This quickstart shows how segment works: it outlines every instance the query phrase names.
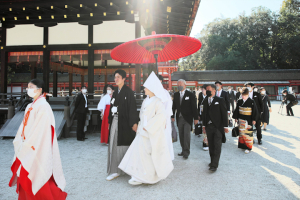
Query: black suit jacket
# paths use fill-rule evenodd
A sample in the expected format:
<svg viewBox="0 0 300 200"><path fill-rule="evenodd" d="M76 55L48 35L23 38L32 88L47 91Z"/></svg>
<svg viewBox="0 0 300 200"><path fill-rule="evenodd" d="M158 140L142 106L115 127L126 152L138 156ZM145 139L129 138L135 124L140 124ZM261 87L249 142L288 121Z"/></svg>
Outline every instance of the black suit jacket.
<svg viewBox="0 0 300 200"><path fill-rule="evenodd" d="M260 93L256 92L253 91L253 100L254 100L257 107L258 113L259 111L259 116L260 116L264 109L264 107L262 97Z"/></svg>
<svg viewBox="0 0 300 200"><path fill-rule="evenodd" d="M236 98L233 90L229 91L231 92L227 91L228 95L230 101L232 101L236 100Z"/></svg>
<svg viewBox="0 0 300 200"><path fill-rule="evenodd" d="M177 111L176 116L177 124L178 122L179 114L181 113L184 119L192 126L193 122L193 118L194 120L198 120L197 108L196 103L196 99L194 94L193 93L186 90L185 89L185 93L182 99L182 102L180 106L180 93L178 92L174 93L173 106L172 105L173 113L172 117L173 119L175 115L175 111Z"/></svg>
<svg viewBox="0 0 300 200"><path fill-rule="evenodd" d="M88 110L89 109L85 107L86 102L84 97L82 93L79 93L76 99L75 104L75 113L82 114L86 113ZM88 99L86 96L87 102L88 105Z"/></svg>
<svg viewBox="0 0 300 200"><path fill-rule="evenodd" d="M237 102L240 98L241 94L242 93L238 92L236 94L236 100Z"/></svg>
<svg viewBox="0 0 300 200"><path fill-rule="evenodd" d="M208 101L208 97L207 99L206 97L203 103L203 115L202 113L203 126L207 126L208 121L207 120L207 116L209 115L212 122L215 127L219 129L219 131L223 134L223 138L222 140L224 144L226 141L225 133L224 131L224 127L228 127L228 115L226 105L224 99L219 97L215 96L211 105L209 106ZM208 106L209 107L209 111L208 108Z"/></svg>
<svg viewBox="0 0 300 200"><path fill-rule="evenodd" d="M200 91L198 98L198 116L202 117L200 115L200 106L203 105L204 100L203 95L202 91L201 93ZM205 99L207 97L206 95Z"/></svg>
<svg viewBox="0 0 300 200"><path fill-rule="evenodd" d="M221 96L219 97L221 97L225 100L225 104L228 112L229 110L230 112L230 103L228 95L228 93L222 89ZM217 96L217 92L216 90L216 94Z"/></svg>

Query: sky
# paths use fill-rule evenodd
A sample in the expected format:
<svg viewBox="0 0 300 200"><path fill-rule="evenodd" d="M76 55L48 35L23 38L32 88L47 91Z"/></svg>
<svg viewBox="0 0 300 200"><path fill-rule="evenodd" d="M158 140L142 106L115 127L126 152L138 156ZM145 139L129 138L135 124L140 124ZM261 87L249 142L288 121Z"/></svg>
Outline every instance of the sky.
<svg viewBox="0 0 300 200"><path fill-rule="evenodd" d="M194 37L201 32L205 25L211 22L217 18L236 18L240 13L241 15L244 11L246 15L250 15L252 8L262 6L267 8L273 11L279 11L282 4L283 0L201 0L195 20L192 29L190 36Z"/></svg>

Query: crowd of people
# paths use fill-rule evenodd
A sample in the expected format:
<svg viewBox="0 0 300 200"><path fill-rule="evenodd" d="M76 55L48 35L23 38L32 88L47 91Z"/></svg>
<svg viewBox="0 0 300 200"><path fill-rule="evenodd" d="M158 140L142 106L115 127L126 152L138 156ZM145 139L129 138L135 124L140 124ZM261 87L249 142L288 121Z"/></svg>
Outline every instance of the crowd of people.
<svg viewBox="0 0 300 200"><path fill-rule="evenodd" d="M186 160L190 154L191 131L197 126L201 128L197 135L203 134L203 149L209 152L210 157L209 170L213 172L218 169L222 146L226 141L226 135L229 131L229 127L233 118L238 125L238 147L244 150L247 154L251 152L254 141L253 136L256 131L258 144L262 146L262 126L265 131L271 111L271 104L265 88L257 88L252 82L248 82L236 92L230 86L227 91L223 90L221 81L217 81L213 84L204 85L194 93L186 89L186 82L182 79L178 80L178 91L171 96L168 91L163 88L162 82L163 78L152 72L144 83L145 98L138 114L134 92L125 84L126 72L120 69L115 71L114 76L116 88L111 85L106 85L97 108L100 112L102 121L100 138L100 142L108 145L107 162L107 181L111 181L126 173L131 177L128 183L132 185L153 184L167 178L174 168L173 162L174 158L172 135L174 127L172 123L177 125L181 149L178 155ZM34 101L26 107L24 119L13 142L15 151L14 161L11 168L13 175L8 186L17 185L17 191L20 199L65 199L67 194L64 190L66 183L62 169L60 156L55 131L55 122L53 112L49 104L46 100L42 81L35 79L28 83L27 93ZM84 129L88 107L87 88L83 85L75 103L75 110L77 121L77 140L82 142L86 139ZM283 93L286 97L284 101L291 101L287 106L287 114L293 115L291 106L295 105L295 99L285 91Z"/></svg>

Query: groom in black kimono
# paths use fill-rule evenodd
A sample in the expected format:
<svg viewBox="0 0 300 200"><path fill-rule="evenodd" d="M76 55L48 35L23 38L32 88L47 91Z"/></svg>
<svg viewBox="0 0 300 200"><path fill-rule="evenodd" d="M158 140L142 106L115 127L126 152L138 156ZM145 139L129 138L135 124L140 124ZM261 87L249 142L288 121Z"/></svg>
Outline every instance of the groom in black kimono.
<svg viewBox="0 0 300 200"><path fill-rule="evenodd" d="M116 178L122 174L124 174L118 167L126 152L128 148L131 144L135 137L137 129L137 125L139 120L136 104L136 100L134 96L133 92L129 87L125 85L126 73L124 70L116 70L114 74L115 80L115 84L119 87L113 91L115 91L111 99L110 110L109 114L110 134L109 139L108 158L107 173L110 175L105 179L109 181Z"/></svg>

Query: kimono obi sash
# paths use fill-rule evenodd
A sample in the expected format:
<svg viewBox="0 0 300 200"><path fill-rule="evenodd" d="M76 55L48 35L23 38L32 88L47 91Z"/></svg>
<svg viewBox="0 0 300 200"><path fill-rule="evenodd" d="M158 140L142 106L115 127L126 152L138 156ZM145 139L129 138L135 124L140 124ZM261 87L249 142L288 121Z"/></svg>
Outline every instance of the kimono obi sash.
<svg viewBox="0 0 300 200"><path fill-rule="evenodd" d="M252 108L250 107L239 107L239 114L244 115L251 116L252 114Z"/></svg>

